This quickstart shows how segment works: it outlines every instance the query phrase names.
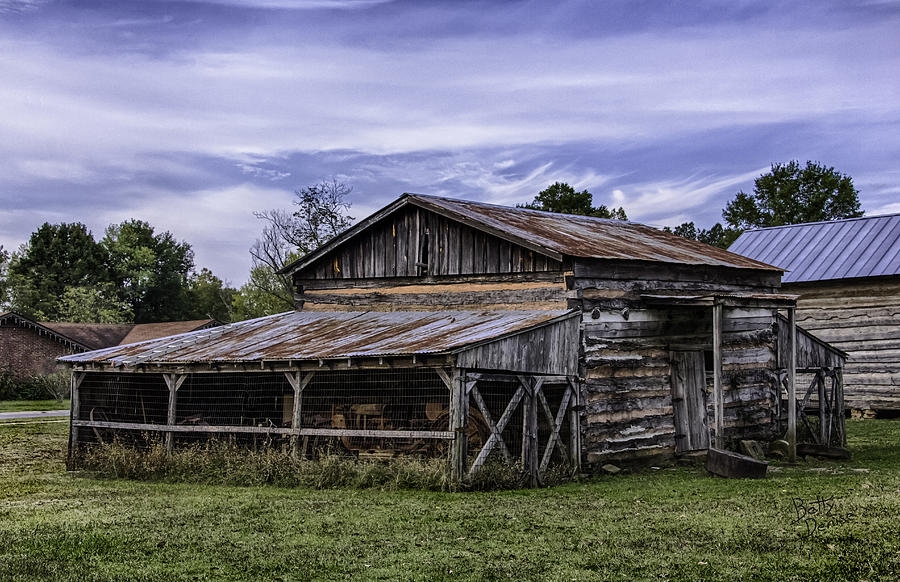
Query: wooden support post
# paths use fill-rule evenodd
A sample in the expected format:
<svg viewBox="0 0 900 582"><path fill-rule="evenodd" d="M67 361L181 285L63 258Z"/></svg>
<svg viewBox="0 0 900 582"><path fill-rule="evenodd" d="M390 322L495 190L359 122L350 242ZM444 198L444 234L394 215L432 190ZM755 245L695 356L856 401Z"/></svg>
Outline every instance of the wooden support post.
<svg viewBox="0 0 900 582"><path fill-rule="evenodd" d="M836 396L837 403L835 406L837 413L837 420L840 432L840 445L846 448L847 442L845 415L844 386L843 381L842 368L835 368Z"/></svg>
<svg viewBox="0 0 900 582"><path fill-rule="evenodd" d="M816 373L818 405L819 423L819 442L826 447L830 445L828 432L827 401L825 386L825 376L824 371L820 369Z"/></svg>
<svg viewBox="0 0 900 582"><path fill-rule="evenodd" d="M540 386L541 380L537 380L534 384L526 377L519 376L520 382L527 388L523 405L523 424L522 457L523 467L528 479L528 487L538 487L541 483L539 460L538 437L537 390Z"/></svg>
<svg viewBox="0 0 900 582"><path fill-rule="evenodd" d="M80 386L85 376L85 372L72 372L70 380L71 391L70 414L70 427L67 466L69 470L75 469L75 459L77 455L77 449L79 441L79 430L77 426L73 425L73 421L80 420Z"/></svg>
<svg viewBox="0 0 900 582"><path fill-rule="evenodd" d="M450 430L455 433L454 439L451 446L451 479L455 482L461 482L466 475L467 455L467 436L466 432L468 420L468 394L466 390L465 372L455 367L448 377L451 391L450 412Z"/></svg>
<svg viewBox="0 0 900 582"><path fill-rule="evenodd" d="M576 475L581 469L581 453L580 412L580 404L581 402L580 389L577 382L570 378L568 381L570 390L572 391L571 403L569 412L570 448L570 455L573 465L573 471Z"/></svg>
<svg viewBox="0 0 900 582"><path fill-rule="evenodd" d="M309 372L302 376L300 372L285 372L285 377L293 389L294 394L292 416L292 429L291 442L292 454L295 459L299 457L299 429L301 428L302 396L303 391L316 372Z"/></svg>
<svg viewBox="0 0 900 582"><path fill-rule="evenodd" d="M176 374L162 374L169 391L167 422L167 426L175 425L176 421L176 410L177 392L183 383L187 376ZM174 433L170 431L166 433L166 450L168 455L172 454L174 446Z"/></svg>
<svg viewBox="0 0 900 582"><path fill-rule="evenodd" d="M788 427L786 435L786 439L788 442L788 460L792 462L796 461L797 431L796 432L797 418L796 377L796 319L795 308L792 307L787 309L788 317L788 341L789 345L787 379L788 405Z"/></svg>
<svg viewBox="0 0 900 582"><path fill-rule="evenodd" d="M722 379L722 349L723 307L719 302L713 305L713 330L712 334L713 360L713 371L714 385L713 389L714 403L714 444L716 448L724 449L724 393Z"/></svg>

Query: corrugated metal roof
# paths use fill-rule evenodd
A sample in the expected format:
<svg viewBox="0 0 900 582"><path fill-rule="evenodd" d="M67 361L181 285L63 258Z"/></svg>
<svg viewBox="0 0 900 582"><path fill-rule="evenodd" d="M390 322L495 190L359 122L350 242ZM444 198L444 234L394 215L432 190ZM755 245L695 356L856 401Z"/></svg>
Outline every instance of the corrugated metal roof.
<svg viewBox="0 0 900 582"><path fill-rule="evenodd" d="M557 258L562 255L585 258L633 260L771 270L779 270L773 266L708 245L681 237L637 222L613 220L508 207L472 201L405 193L401 198L304 257L283 268L281 272L291 272L304 268L365 230L375 222L410 204L421 207L516 243Z"/></svg>
<svg viewBox="0 0 900 582"><path fill-rule="evenodd" d="M892 214L832 221L782 226L745 231L731 246L729 250L753 259L775 265L787 271L782 279L783 283L894 275L900 274L900 214Z"/></svg>
<svg viewBox="0 0 900 582"><path fill-rule="evenodd" d="M148 363L168 364L319 360L361 357L401 356L450 353L466 346L504 337L562 318L579 316L577 312L559 311L441 311L432 312L290 312L139 343L114 347L63 357L59 361L74 364L90 363L126 366Z"/></svg>

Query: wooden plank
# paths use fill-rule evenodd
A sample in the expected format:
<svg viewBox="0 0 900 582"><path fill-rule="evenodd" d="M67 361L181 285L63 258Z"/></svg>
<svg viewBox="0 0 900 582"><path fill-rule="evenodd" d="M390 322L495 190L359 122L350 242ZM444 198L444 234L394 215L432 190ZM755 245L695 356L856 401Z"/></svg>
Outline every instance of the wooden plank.
<svg viewBox="0 0 900 582"><path fill-rule="evenodd" d="M569 417L570 443L570 454L573 461L573 471L577 474L581 468L581 441L580 418L582 403L582 399L578 383L572 377L568 381L570 391L572 395Z"/></svg>
<svg viewBox="0 0 900 582"><path fill-rule="evenodd" d="M555 417L553 417L550 408L545 396L542 391L538 392L540 401L545 412L552 427L544 453L540 463L540 470L541 474L545 473L552 458L552 453L559 443L560 439L560 433L569 405L571 395L571 391L567 387ZM559 444L559 449L564 462L568 463L568 456L563 446Z"/></svg>
<svg viewBox="0 0 900 582"><path fill-rule="evenodd" d="M74 420L78 420L80 415L80 387L85 377L85 373L81 372L73 371L70 378L71 393L70 394L70 426L68 446L67 465L68 470L75 470L75 458L79 441L79 436L78 429L73 423Z"/></svg>
<svg viewBox="0 0 900 582"><path fill-rule="evenodd" d="M450 429L455 435L450 449L451 477L453 481L459 482L463 480L466 474L467 454L467 436L466 432L468 419L468 396L465 391L465 385L464 376L458 368L454 368L450 378L451 391L450 414Z"/></svg>
<svg viewBox="0 0 900 582"><path fill-rule="evenodd" d="M176 411L177 391L185 380L186 375L170 374L163 374L163 378L169 390L168 406L167 413L167 425L175 425L176 419ZM171 431L166 434L166 446L167 454L172 454L174 443L174 435Z"/></svg>
<svg viewBox="0 0 900 582"><path fill-rule="evenodd" d="M505 428L510 421L516 409L526 393L523 387L519 386L496 424L497 428L497 433L492 432L474 461L468 474L473 475L483 465L492 449L498 441L498 433L502 433Z"/></svg>
<svg viewBox="0 0 900 582"><path fill-rule="evenodd" d="M488 424L496 443L501 447L501 453L507 463L512 464L513 458L502 436L502 431L493 420L488 407L482 396L476 386L473 386L470 393L487 424Z"/></svg>
<svg viewBox="0 0 900 582"><path fill-rule="evenodd" d="M536 390L539 386L536 381L534 385L525 377L520 377L520 381L527 390L523 406L522 462L524 471L528 478L528 486L537 488L541 483L541 477L539 463L538 436L537 403Z"/></svg>
<svg viewBox="0 0 900 582"><path fill-rule="evenodd" d="M713 391L714 399L714 424L715 446L722 449L724 445L724 399L722 379L722 328L723 308L721 304L715 304L712 311L713 317L713 331L712 335L713 345L713 370L714 386Z"/></svg>
<svg viewBox="0 0 900 582"><path fill-rule="evenodd" d="M788 343L787 382L788 404L788 428L786 438L788 442L788 459L791 463L796 461L796 450L797 442L796 423L797 419L796 392L797 342L796 319L796 310L792 308L787 309L788 329Z"/></svg>
<svg viewBox="0 0 900 582"><path fill-rule="evenodd" d="M450 440L455 437L455 433L450 431L423 431L340 429L308 428L295 429L270 426L195 425L170 425L97 421L72 421L75 425L81 427L118 429L161 432L200 433L221 433L274 434L308 436L342 437L340 436L377 438L417 439L415 438Z"/></svg>
<svg viewBox="0 0 900 582"><path fill-rule="evenodd" d="M301 377L301 372L285 372L284 374L287 380L292 387L294 392L293 408L292 413L292 428L297 429L301 427L302 411L302 393L313 377L316 372L308 372ZM297 435L294 435L291 442L292 452L296 459L299 455L299 439Z"/></svg>

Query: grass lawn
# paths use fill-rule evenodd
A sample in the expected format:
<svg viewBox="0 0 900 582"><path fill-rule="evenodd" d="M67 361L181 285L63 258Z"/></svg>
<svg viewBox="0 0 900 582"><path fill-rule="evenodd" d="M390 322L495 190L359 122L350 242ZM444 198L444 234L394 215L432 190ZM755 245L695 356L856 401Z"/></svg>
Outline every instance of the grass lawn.
<svg viewBox="0 0 900 582"><path fill-rule="evenodd" d="M52 398L51 400L0 400L0 412L38 411L49 410L61 410L70 408L70 400L66 399L61 402Z"/></svg>
<svg viewBox="0 0 900 582"><path fill-rule="evenodd" d="M440 493L413 491L322 490L160 483L97 479L63 472L67 423L0 426L0 580L489 580L897 580L900 569L900 420L847 421L853 462L810 461L794 467L774 466L766 480L738 481L710 478L700 467L677 467L606 477L551 489L484 493ZM810 508L818 498L831 498L831 516L817 515L818 528L811 532L807 521L796 521L795 498Z"/></svg>

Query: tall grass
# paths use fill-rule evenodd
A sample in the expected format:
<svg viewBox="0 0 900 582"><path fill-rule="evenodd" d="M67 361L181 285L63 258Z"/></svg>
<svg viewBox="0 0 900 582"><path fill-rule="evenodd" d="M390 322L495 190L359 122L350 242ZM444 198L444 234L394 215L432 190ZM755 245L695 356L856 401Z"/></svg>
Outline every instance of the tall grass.
<svg viewBox="0 0 900 582"><path fill-rule="evenodd" d="M253 451L230 442L215 439L177 449L169 456L162 439L150 438L149 445L138 448L117 440L85 447L80 451L77 467L101 477L172 482L251 486L268 484L285 487L344 488L395 490L413 489L435 491L476 490L484 491L519 488L526 483L521 465L489 461L470 479L463 483L454 483L450 477L447 459L401 456L385 461L365 460L326 449L320 450L317 459L296 459L287 448L272 446ZM549 470L544 481L548 486L570 480L570 472L564 467Z"/></svg>

